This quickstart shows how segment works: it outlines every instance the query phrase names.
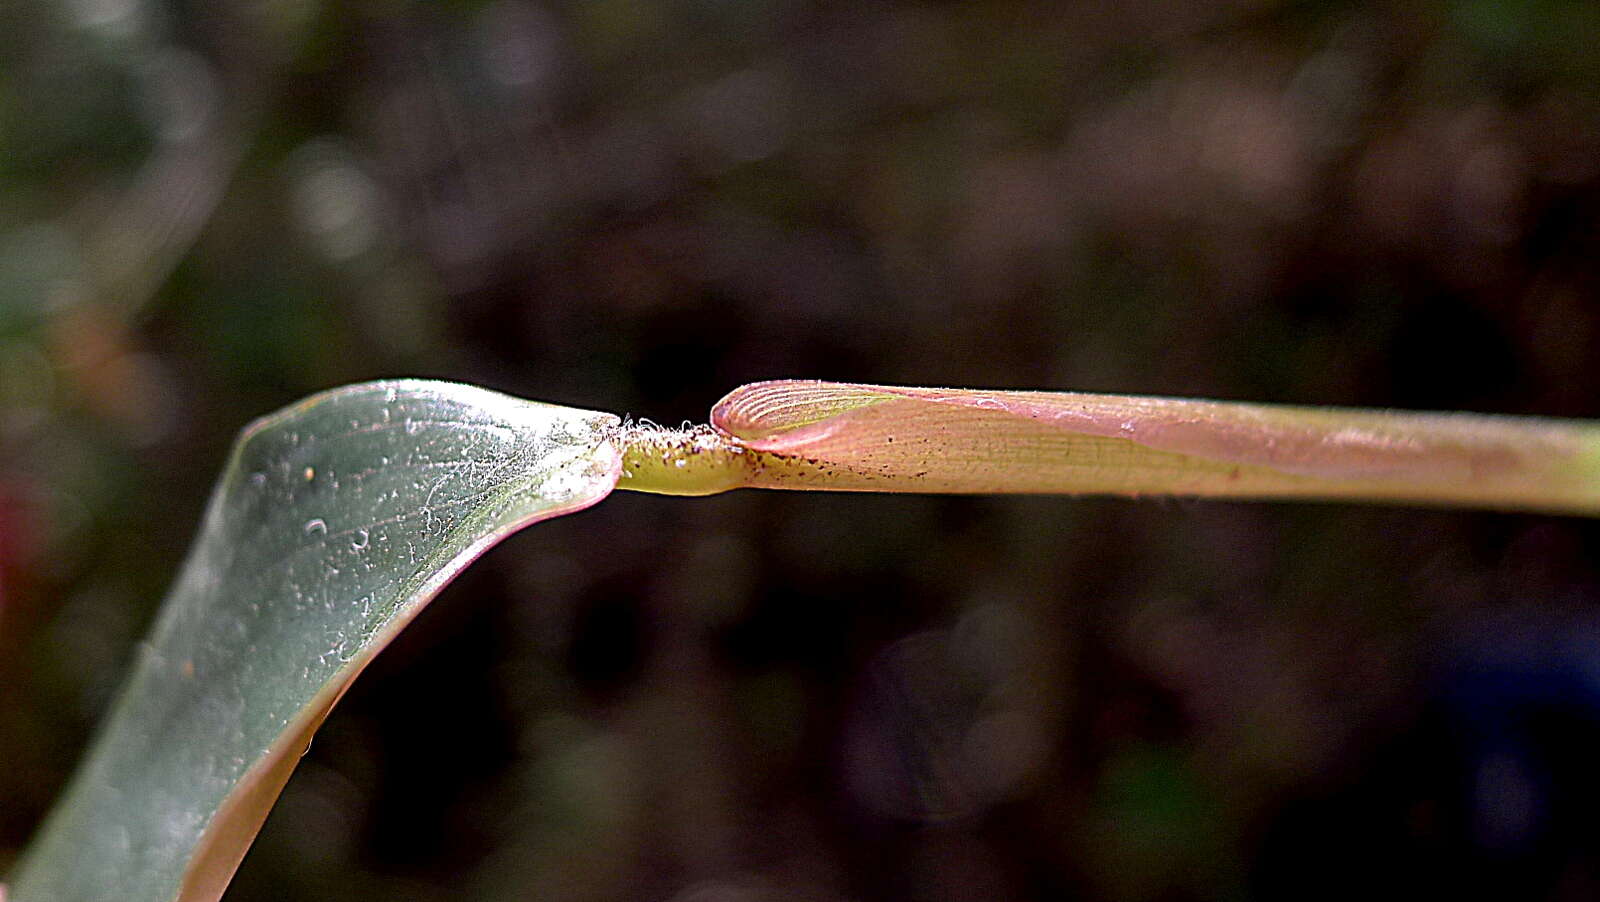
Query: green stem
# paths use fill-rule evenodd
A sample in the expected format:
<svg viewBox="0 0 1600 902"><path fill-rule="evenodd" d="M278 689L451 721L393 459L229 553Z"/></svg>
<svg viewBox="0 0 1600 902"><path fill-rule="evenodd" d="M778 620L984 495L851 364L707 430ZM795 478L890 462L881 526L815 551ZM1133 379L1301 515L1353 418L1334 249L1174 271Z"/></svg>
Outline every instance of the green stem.
<svg viewBox="0 0 1600 902"><path fill-rule="evenodd" d="M706 425L675 429L644 425L631 425L622 428L615 442L622 452L622 469L618 488L657 494L680 495L709 495L748 485L749 475L745 449L735 440Z"/></svg>

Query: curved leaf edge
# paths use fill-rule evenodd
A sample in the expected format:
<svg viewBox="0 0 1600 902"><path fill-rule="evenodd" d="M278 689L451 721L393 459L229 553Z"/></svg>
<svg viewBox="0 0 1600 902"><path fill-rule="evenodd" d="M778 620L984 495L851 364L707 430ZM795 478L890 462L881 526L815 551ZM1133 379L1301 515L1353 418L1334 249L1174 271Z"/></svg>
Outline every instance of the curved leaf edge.
<svg viewBox="0 0 1600 902"><path fill-rule="evenodd" d="M371 638L365 646L325 680L259 760L249 767L220 805L207 818L175 892L167 897L176 902L212 902L221 896L314 733L360 672L405 628L436 595L468 565L510 535L534 523L587 508L609 495L620 475L621 456L615 442L617 418L609 414L570 411L589 415L598 426L592 452L602 464L601 482L594 490L573 495L563 503L526 513L495 525L452 548L454 541L472 533L476 522L465 517L434 554L429 555L405 578L396 593L396 612ZM469 385L417 379L396 379L350 385L319 393L252 421L237 436L206 506L199 533L172 587L175 594L194 565L209 531L217 528L228 500L225 488L229 474L237 473L250 446L324 404L349 396L380 391L395 394L439 392L550 408ZM10 902L33 902L30 876L58 838L54 835L79 789L93 771L121 712L135 692L152 652L144 644L85 758L11 873ZM485 504L505 501L534 482L526 474L506 480ZM152 638L162 634L170 604L164 604L151 629ZM0 884L0 900L7 888Z"/></svg>
<svg viewBox="0 0 1600 902"><path fill-rule="evenodd" d="M281 792L317 730L367 666L467 567L508 537L536 523L581 511L603 500L603 494L571 506L530 516L484 537L438 566L434 574L409 595L414 600L356 657L323 686L298 718L285 729L282 741L243 776L237 789L225 800L208 825L173 902L215 902L220 899ZM613 468L613 483L620 466Z"/></svg>

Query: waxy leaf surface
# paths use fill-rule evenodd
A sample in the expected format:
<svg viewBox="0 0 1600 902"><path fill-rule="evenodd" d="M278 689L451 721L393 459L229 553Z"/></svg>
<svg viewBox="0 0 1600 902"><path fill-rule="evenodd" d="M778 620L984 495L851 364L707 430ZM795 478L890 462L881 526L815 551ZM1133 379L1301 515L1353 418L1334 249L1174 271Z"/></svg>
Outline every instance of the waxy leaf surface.
<svg viewBox="0 0 1600 902"><path fill-rule="evenodd" d="M12 876L11 902L186 902L218 898L317 726L360 670L460 569L505 535L529 523L586 507L610 493L618 478L619 456L611 440L618 420L610 415L529 402L467 386L425 381L395 381L352 386L319 395L255 423L242 434L210 500L201 532L88 758Z"/></svg>

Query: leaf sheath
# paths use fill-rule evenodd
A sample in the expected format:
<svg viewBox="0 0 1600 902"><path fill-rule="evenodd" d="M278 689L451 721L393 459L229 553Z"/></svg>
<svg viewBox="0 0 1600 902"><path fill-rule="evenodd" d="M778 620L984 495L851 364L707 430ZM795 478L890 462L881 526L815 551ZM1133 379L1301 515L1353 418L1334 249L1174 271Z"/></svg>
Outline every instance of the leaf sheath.
<svg viewBox="0 0 1600 902"><path fill-rule="evenodd" d="M643 453L625 449L623 488L696 494L736 487L896 492L1178 495L1248 499L1292 498L1462 506L1592 515L1600 512L1600 426L1593 422L1469 414L1339 409L1092 394L938 389L777 380L742 386L712 409L713 436L695 438L696 453L683 465L670 440L645 437ZM688 470L696 479L676 479L673 468Z"/></svg>

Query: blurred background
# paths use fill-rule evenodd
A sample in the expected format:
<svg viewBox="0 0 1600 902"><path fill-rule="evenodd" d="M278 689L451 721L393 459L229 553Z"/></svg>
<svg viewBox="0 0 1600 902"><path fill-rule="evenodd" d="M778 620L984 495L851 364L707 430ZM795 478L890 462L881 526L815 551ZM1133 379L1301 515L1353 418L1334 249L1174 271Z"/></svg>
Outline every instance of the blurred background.
<svg viewBox="0 0 1600 902"><path fill-rule="evenodd" d="M740 382L776 377L1192 395L1253 400L1600 417L1600 5L1581 0L813 2L802 0L224 0L24 0L0 4L0 873L13 859L71 769L189 541L231 436L251 418L331 385L392 375L436 376L664 422L698 420ZM360 681L317 738L240 872L229 900L1231 900L1401 895L1570 900L1600 897L1600 526L1566 518L1339 506L1049 498L860 497L746 492L694 501L627 494L514 537L460 578Z"/></svg>

